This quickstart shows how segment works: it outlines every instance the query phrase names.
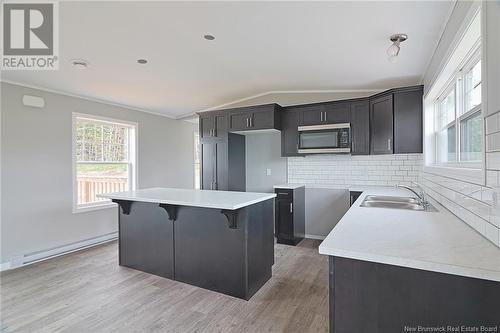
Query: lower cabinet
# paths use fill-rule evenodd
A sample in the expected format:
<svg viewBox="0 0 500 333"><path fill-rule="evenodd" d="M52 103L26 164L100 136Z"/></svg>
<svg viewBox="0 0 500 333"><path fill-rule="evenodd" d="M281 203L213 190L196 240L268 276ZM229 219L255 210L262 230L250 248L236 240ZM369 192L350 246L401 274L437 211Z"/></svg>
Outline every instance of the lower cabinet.
<svg viewBox="0 0 500 333"><path fill-rule="evenodd" d="M329 256L329 273L330 333L353 333L417 332L419 327L444 327L443 332L466 332L460 326L477 327L478 330L467 330L467 332L478 332L481 327L497 327L500 323L500 283L481 279L460 276L339 257ZM497 328L490 331L497 332ZM457 328L452 330L446 327Z"/></svg>
<svg viewBox="0 0 500 333"><path fill-rule="evenodd" d="M305 236L305 186L292 189L286 188L276 188L275 192L277 195L275 202L275 234L278 243L292 245L298 244Z"/></svg>

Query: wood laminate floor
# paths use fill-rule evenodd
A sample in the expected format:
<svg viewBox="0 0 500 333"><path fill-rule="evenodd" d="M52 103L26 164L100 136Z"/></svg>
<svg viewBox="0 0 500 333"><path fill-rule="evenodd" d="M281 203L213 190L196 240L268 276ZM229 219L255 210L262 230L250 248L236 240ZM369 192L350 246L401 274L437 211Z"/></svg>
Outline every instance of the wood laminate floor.
<svg viewBox="0 0 500 333"><path fill-rule="evenodd" d="M296 247L277 244L275 248L275 263L272 277L250 300L246 301L134 270L118 266L117 242L89 249L11 271L3 272L0 276L1 332L328 332L328 257L317 254L318 241L305 240Z"/></svg>

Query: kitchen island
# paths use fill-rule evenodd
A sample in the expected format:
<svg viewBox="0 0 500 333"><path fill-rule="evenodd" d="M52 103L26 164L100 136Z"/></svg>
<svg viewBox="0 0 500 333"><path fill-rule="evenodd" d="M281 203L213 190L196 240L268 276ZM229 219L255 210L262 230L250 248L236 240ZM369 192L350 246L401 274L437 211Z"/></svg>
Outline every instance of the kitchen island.
<svg viewBox="0 0 500 333"><path fill-rule="evenodd" d="M149 273L248 300L271 276L274 259L274 239L273 230L275 193L233 192L167 188L151 188L133 191L104 194L99 197L110 199L119 205L119 264Z"/></svg>

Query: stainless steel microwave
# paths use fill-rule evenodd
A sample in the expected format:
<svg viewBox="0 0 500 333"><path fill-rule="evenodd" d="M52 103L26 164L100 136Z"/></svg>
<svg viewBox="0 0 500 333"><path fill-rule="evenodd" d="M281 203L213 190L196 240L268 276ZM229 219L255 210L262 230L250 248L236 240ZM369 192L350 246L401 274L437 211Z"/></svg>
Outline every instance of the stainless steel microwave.
<svg viewBox="0 0 500 333"><path fill-rule="evenodd" d="M318 125L310 126L299 126L298 129L299 134L298 153L351 153L351 134L350 123L339 123L337 124Z"/></svg>

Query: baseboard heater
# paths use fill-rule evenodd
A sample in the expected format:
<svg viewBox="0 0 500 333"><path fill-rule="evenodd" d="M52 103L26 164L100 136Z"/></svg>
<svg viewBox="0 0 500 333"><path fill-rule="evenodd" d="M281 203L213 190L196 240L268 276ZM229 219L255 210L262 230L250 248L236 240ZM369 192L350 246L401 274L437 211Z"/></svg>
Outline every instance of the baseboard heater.
<svg viewBox="0 0 500 333"><path fill-rule="evenodd" d="M8 266L2 270L13 269L49 259L96 246L116 240L118 235L117 231L103 235L67 244L57 247L16 256L12 256Z"/></svg>

